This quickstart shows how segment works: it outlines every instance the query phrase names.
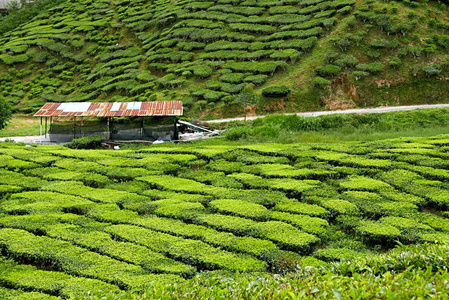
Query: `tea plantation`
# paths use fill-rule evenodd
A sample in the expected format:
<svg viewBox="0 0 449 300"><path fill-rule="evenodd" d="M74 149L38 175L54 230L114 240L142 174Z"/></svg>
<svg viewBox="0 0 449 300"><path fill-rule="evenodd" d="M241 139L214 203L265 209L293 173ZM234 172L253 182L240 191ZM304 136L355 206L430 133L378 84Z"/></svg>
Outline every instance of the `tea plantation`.
<svg viewBox="0 0 449 300"><path fill-rule="evenodd" d="M231 288L237 291L247 285L251 294L234 297L244 298L264 287L280 297L289 297L276 290L282 283L296 295L336 296L329 287L333 281L337 292L346 287L354 293L363 291L362 287L346 286L357 278L373 282L373 295L388 295L374 289L381 284L392 284L388 276L407 281L411 291L435 294L448 289L447 246L412 246L420 244L449 242L449 220L448 162L449 134L434 137L393 139L376 142L353 142L334 144L262 144L239 146L170 145L132 150L74 150L59 146L35 146L7 143L0 143L0 297L8 299L48 299L78 297L82 299L99 290L120 296L120 291L148 289L149 300L168 288L166 295L189 297L190 291L205 297L231 295L217 292ZM333 275L321 275L308 266L327 268ZM233 279L216 282L213 276L228 276ZM432 288L421 282L419 278L431 278ZM269 277L273 274L285 274L295 271L290 277ZM403 250L393 248L399 244L406 245ZM308 277L314 288L303 281ZM197 288L186 292L192 284ZM321 294L328 288L329 294ZM382 279L373 279L380 274Z"/></svg>
<svg viewBox="0 0 449 300"><path fill-rule="evenodd" d="M253 110L260 114L275 111L314 110L327 107L333 108L387 104L392 105L412 103L446 102L448 90L444 88L449 72L448 54L449 44L449 20L446 1L409 0L405 1L343 0L216 0L212 1L86 0L39 0L28 10L18 11L0 19L0 95L13 105L14 112L33 113L46 102L182 100L189 116L243 115L246 97L242 93L246 88L256 95Z"/></svg>

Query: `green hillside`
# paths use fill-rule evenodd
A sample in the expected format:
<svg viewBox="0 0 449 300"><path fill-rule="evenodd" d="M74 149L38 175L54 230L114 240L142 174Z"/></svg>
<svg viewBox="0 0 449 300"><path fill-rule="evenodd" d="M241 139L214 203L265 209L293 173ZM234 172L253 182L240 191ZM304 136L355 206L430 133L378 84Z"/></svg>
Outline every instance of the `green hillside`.
<svg viewBox="0 0 449 300"><path fill-rule="evenodd" d="M318 144L194 145L165 145L135 150L74 150L59 146L43 146L27 147L23 144L0 143L0 292L10 296L19 293L39 292L45 295L67 298L98 290L115 291L156 287L153 292L162 291L165 284L183 283L201 272L205 277L230 274L238 282L247 280L245 272L270 278L272 273L281 274L307 266L329 266L335 275L354 276L368 272L366 279L374 283L373 277L388 271L424 270L425 274L406 272L401 287L408 286L412 292L420 286L419 276L432 276L447 269L447 247L409 248L411 255L400 254L393 248L398 244L449 243L448 134L430 137L389 139L376 142L353 142L334 144ZM342 282L333 277L322 280L314 277L321 289L334 282L336 288L344 288L349 279ZM332 269L328 264L346 260L354 261ZM435 288L445 289L439 278ZM299 281L305 273L293 275ZM390 256L377 256L392 251ZM448 274L439 273L447 281ZM366 285L352 289L367 289Z"/></svg>
<svg viewBox="0 0 449 300"><path fill-rule="evenodd" d="M168 1L124 0L98 1L69 0L47 9L49 5L42 5L40 14L28 21L24 10L24 21L0 37L0 95L12 103L16 112L32 113L45 102L84 101L119 101L182 100L190 117L212 117L244 114L242 104L252 92L258 95L257 105L249 107L252 113L260 113L360 106L442 102L448 102L447 80L449 73L448 51L449 45L449 20L446 1L437 1L271 0ZM4 24L15 24L3 17Z"/></svg>

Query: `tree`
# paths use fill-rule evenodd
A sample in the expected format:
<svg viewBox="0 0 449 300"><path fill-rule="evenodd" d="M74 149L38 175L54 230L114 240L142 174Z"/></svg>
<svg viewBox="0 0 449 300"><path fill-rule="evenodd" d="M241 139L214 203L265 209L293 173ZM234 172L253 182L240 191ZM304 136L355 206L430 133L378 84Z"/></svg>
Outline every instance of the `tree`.
<svg viewBox="0 0 449 300"><path fill-rule="evenodd" d="M246 122L247 111L247 107L253 105L257 104L259 98L257 94L255 92L252 84L250 84L245 86L243 90L236 96L236 102L242 106L244 110L245 114L245 119L244 119Z"/></svg>
<svg viewBox="0 0 449 300"><path fill-rule="evenodd" d="M4 128L7 124L8 121L10 120L12 115L10 105L4 98L0 98L0 130Z"/></svg>

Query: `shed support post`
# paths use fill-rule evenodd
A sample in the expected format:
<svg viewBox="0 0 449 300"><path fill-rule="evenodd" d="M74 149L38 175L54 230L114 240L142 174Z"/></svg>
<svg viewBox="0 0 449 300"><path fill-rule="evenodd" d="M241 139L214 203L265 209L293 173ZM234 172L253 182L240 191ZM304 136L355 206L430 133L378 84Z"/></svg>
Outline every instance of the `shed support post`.
<svg viewBox="0 0 449 300"><path fill-rule="evenodd" d="M84 137L83 126L83 118L81 115L80 119L81 117L81 126L80 131L81 133L81 137Z"/></svg>
<svg viewBox="0 0 449 300"><path fill-rule="evenodd" d="M110 137L110 117L107 117L107 126L106 131L107 129L106 135L106 139L108 139L109 141Z"/></svg>
<svg viewBox="0 0 449 300"><path fill-rule="evenodd" d="M178 123L177 121L177 117L175 117L174 122L174 139L175 141L179 140L179 135L177 123Z"/></svg>
<svg viewBox="0 0 449 300"><path fill-rule="evenodd" d="M141 117L140 128L140 140L143 140L144 126L144 117Z"/></svg>
<svg viewBox="0 0 449 300"><path fill-rule="evenodd" d="M43 138L43 127L42 129L43 125L43 121L41 116L40 119L40 141L42 144Z"/></svg>
<svg viewBox="0 0 449 300"><path fill-rule="evenodd" d="M76 136L76 116L74 116L73 123L73 135L74 135L73 137L75 140Z"/></svg>
<svg viewBox="0 0 449 300"><path fill-rule="evenodd" d="M45 121L45 138L47 138L47 123L48 119L46 116Z"/></svg>
<svg viewBox="0 0 449 300"><path fill-rule="evenodd" d="M112 119L111 117L107 117L107 139L112 140L113 138L113 126Z"/></svg>

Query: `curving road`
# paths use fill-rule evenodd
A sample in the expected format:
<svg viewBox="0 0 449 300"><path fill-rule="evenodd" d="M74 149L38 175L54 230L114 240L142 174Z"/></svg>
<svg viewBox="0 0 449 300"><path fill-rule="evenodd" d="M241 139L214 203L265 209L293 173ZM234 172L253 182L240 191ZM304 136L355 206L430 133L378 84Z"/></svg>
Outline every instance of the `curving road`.
<svg viewBox="0 0 449 300"><path fill-rule="evenodd" d="M449 107L449 104L427 104L423 105L396 106L386 106L370 108L364 108L343 110L327 111L306 112L292 113L286 113L282 115L295 115L307 117L314 117L323 115L338 114L358 113L362 114L371 113L381 113L399 111L404 111L420 109L435 108L444 108ZM246 118L243 117L237 117L239 118L234 118L211 120L205 122L209 123L222 123L236 121L242 121ZM258 116L253 116L247 117L246 120L254 120L254 119L266 117L268 115L262 115Z"/></svg>

